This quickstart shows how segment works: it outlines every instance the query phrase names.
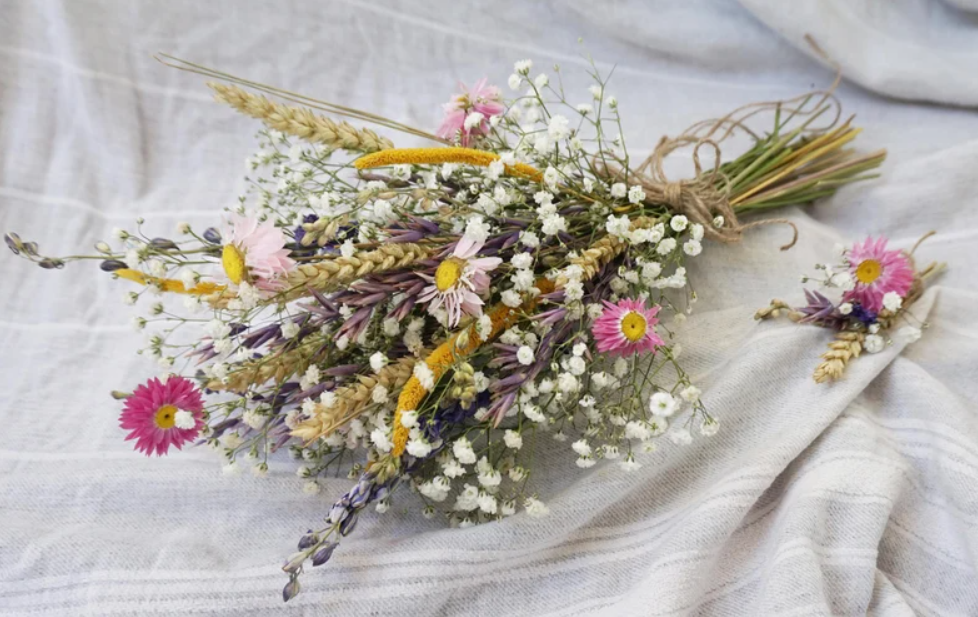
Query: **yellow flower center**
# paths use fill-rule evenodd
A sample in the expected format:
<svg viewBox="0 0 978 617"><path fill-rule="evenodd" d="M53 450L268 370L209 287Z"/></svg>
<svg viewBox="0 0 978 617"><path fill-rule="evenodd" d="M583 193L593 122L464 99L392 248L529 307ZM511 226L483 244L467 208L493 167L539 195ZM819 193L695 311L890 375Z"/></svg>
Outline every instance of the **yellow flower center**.
<svg viewBox="0 0 978 617"><path fill-rule="evenodd" d="M242 251L232 244L228 244L224 246L222 254L222 264L225 272L231 282L235 284L239 284L246 279L247 270L244 255Z"/></svg>
<svg viewBox="0 0 978 617"><path fill-rule="evenodd" d="M435 274L435 283L436 287L439 291L444 292L454 286L460 279L465 265L465 261L455 258L448 258L439 265Z"/></svg>
<svg viewBox="0 0 978 617"><path fill-rule="evenodd" d="M174 405L163 405L156 411L154 419L157 427L163 429L171 429L175 424L175 417L178 410Z"/></svg>
<svg viewBox="0 0 978 617"><path fill-rule="evenodd" d="M621 325L621 330L626 339L633 343L642 339L646 333L648 325L646 318L638 312L630 311L622 318Z"/></svg>
<svg viewBox="0 0 978 617"><path fill-rule="evenodd" d="M882 272L882 267L879 261L871 259L862 261L857 267L855 274L858 281L867 285L872 283L879 278Z"/></svg>

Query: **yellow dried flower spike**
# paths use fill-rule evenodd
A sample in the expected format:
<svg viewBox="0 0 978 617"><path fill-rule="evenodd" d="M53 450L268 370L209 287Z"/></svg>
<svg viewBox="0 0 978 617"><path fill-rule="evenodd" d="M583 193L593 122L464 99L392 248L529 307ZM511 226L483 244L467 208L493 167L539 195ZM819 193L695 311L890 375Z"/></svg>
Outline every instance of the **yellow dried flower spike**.
<svg viewBox="0 0 978 617"><path fill-rule="evenodd" d="M211 282L201 282L188 290L182 281L171 279L159 278L148 276L136 270L126 268L126 269L115 270L114 274L122 278L144 285L154 285L167 292L197 295L205 295L225 290L224 286Z"/></svg>
<svg viewBox="0 0 978 617"><path fill-rule="evenodd" d="M470 148L452 147L442 148L402 148L385 150L366 155L354 161L354 166L360 170L399 164L409 164L416 165L454 163L486 167L501 158L498 154ZM504 166L506 174L513 176L539 182L543 177L542 173L533 167L522 162Z"/></svg>

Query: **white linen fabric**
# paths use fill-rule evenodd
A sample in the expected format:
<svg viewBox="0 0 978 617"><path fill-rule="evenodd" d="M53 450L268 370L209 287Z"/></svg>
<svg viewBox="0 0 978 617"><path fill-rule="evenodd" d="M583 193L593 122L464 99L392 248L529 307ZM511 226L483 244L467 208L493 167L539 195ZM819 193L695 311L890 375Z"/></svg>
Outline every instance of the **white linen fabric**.
<svg viewBox="0 0 978 617"><path fill-rule="evenodd" d="M721 423L720 434L683 448L666 442L630 475L609 464L580 471L566 443L546 446L535 483L552 514L538 521L520 515L498 523L459 531L421 517L419 501L405 491L386 515L367 514L327 566L305 573L302 594L284 606L279 563L305 529L316 525L350 481L330 479L320 496L303 495L291 461L275 460L266 479L222 477L214 452L196 448L151 461L133 452L116 423L110 390L131 388L160 369L134 352L141 344L120 301L125 286L84 263L45 273L7 254L0 262L0 615L430 615L978 615L978 326L978 120L972 110L896 101L846 81L838 94L864 131L856 147L891 151L880 179L844 189L830 201L785 212L802 231L794 250L778 253L789 232L780 226L753 230L737 246L710 245L689 271L701 299L683 332L684 359ZM4 0L0 16L0 228L37 241L48 254L76 254L142 215L152 235L170 236L179 220L206 228L241 191L254 122L212 102L200 78L160 66L150 55L159 50L255 79L432 129L457 80L505 82L513 60L532 57L537 73L558 63L570 96L586 101L585 51L615 73L609 92L619 96L631 150L646 153L660 137L749 102L782 98L831 82L833 73L808 57L800 36L807 31L862 85L888 95L968 106L978 102L975 53L978 25L967 4L904 0L897 4L836 0L817 3L577 1L562 3L355 0L304 2L65 0ZM905 249L930 228L940 233L917 251L920 261L948 261L950 269L913 310L929 324L921 341L859 358L839 384L815 385L810 375L831 333L784 322L753 323L751 314L774 297L801 302L798 275L832 258L833 245L883 233Z"/></svg>

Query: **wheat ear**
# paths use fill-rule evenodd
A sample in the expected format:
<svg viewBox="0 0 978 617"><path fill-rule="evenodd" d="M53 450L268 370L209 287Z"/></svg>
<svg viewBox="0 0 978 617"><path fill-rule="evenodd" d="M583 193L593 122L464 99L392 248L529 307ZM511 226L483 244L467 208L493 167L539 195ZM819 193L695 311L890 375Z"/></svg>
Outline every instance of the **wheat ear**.
<svg viewBox="0 0 978 617"><path fill-rule="evenodd" d="M829 350L822 354L823 362L816 367L813 377L818 384L830 380L839 379L843 374L850 361L860 355L864 340L864 334L857 332L839 332L829 346Z"/></svg>
<svg viewBox="0 0 978 617"><path fill-rule="evenodd" d="M411 376L414 366L418 359L412 356L405 356L384 367L374 375L360 375L356 384L336 389L334 393L336 397L333 407L317 404L312 416L295 427L292 431L292 435L307 442L326 436L347 423L364 411L372 400L374 389L378 386L383 386L390 393L395 392L404 386Z"/></svg>
<svg viewBox="0 0 978 617"><path fill-rule="evenodd" d="M345 122L338 123L324 116L320 116L305 108L289 106L271 101L263 96L250 93L236 86L211 82L207 84L214 92L216 100L227 104L245 115L264 121L269 127L313 143L323 144L331 148L366 153L370 153L393 148L393 142L367 129L358 129Z"/></svg>
<svg viewBox="0 0 978 617"><path fill-rule="evenodd" d="M411 243L384 245L374 250L362 252L350 257L339 256L315 263L302 264L287 274L284 283L291 290L275 297L281 301L304 295L306 287L322 290L354 281L367 275L405 267L428 257L435 249Z"/></svg>
<svg viewBox="0 0 978 617"><path fill-rule="evenodd" d="M597 272L621 253L627 245L625 241L610 235L605 235L583 251L579 257L571 260L571 264L580 266L583 271L582 280L587 280L593 277ZM638 217L631 222L631 229L652 227L658 220L648 217ZM560 275L555 282L557 288L563 287L568 281L566 276Z"/></svg>

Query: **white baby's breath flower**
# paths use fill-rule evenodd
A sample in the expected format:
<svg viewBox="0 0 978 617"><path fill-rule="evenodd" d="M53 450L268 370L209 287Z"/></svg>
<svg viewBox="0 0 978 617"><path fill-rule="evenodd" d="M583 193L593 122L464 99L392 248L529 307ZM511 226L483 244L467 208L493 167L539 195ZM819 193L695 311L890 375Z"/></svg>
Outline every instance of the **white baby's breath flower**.
<svg viewBox="0 0 978 617"><path fill-rule="evenodd" d="M709 417L704 420L700 426L700 434L707 437L715 435L719 429L719 421L713 417Z"/></svg>
<svg viewBox="0 0 978 617"><path fill-rule="evenodd" d="M533 349L528 346L524 345L517 350L517 359L521 365L527 366L533 363L534 359L534 354Z"/></svg>
<svg viewBox="0 0 978 617"><path fill-rule="evenodd" d="M509 290L505 290L501 295L501 299L504 305L511 308L516 308L522 304L522 299L519 293L511 289Z"/></svg>
<svg viewBox="0 0 978 617"><path fill-rule="evenodd" d="M691 403L696 403L700 398L701 394L701 390L695 386L691 385L683 389L680 393L680 397L685 401Z"/></svg>
<svg viewBox="0 0 978 617"><path fill-rule="evenodd" d="M310 365L300 379L300 388L304 390L311 388L319 383L321 379L321 371L316 365Z"/></svg>
<svg viewBox="0 0 978 617"><path fill-rule="evenodd" d="M596 84L589 87L589 91L594 99L599 100L603 97L603 89L601 85Z"/></svg>
<svg viewBox="0 0 978 617"><path fill-rule="evenodd" d="M699 255L702 251L702 246L700 241L694 239L690 239L683 244L683 250L687 255L691 256L695 256Z"/></svg>
<svg viewBox="0 0 978 617"><path fill-rule="evenodd" d="M896 312L901 308L903 301L902 297L898 293L891 291L884 293L883 300L883 307L892 312Z"/></svg>
<svg viewBox="0 0 978 617"><path fill-rule="evenodd" d="M521 410L528 420L539 423L545 421L546 417L538 406L531 404L526 404L521 407Z"/></svg>
<svg viewBox="0 0 978 617"><path fill-rule="evenodd" d="M580 114L585 116L594 112L594 106L588 103L584 103L582 104L578 104L575 108Z"/></svg>
<svg viewBox="0 0 978 617"><path fill-rule="evenodd" d="M383 331L385 335L390 337L397 336L400 331L400 327L399 323L396 319L392 318L384 318L382 325Z"/></svg>
<svg viewBox="0 0 978 617"><path fill-rule="evenodd" d="M644 422L632 421L626 422L624 434L626 439L637 439L643 441L650 439L652 435L651 431Z"/></svg>
<svg viewBox="0 0 978 617"><path fill-rule="evenodd" d="M526 511L527 515L533 518L542 518L549 514L549 508L541 501L535 498L531 497L525 500L523 505Z"/></svg>
<svg viewBox="0 0 978 617"><path fill-rule="evenodd" d="M870 334L865 337L863 344L863 348L869 353L880 353L885 347L885 341L882 336L875 334Z"/></svg>
<svg viewBox="0 0 978 617"><path fill-rule="evenodd" d="M636 470L640 468L641 464L635 461L634 457L630 452L623 461L619 463L621 469L627 472L631 472Z"/></svg>
<svg viewBox="0 0 978 617"><path fill-rule="evenodd" d="M853 306L850 302L846 302L839 305L838 308L839 312L843 315L848 315L852 313Z"/></svg>
<svg viewBox="0 0 978 617"><path fill-rule="evenodd" d="M530 231L522 231L519 236L521 243L529 248L535 248L539 246L540 242L539 237L534 232Z"/></svg>
<svg viewBox="0 0 978 617"><path fill-rule="evenodd" d="M371 395L371 400L375 403L382 404L388 401L389 392L387 388L381 384L376 384L373 389Z"/></svg>
<svg viewBox="0 0 978 617"><path fill-rule="evenodd" d="M637 204L641 203L645 200L646 194L644 190L641 186L637 185L632 185L628 190L627 196L630 203Z"/></svg>
<svg viewBox="0 0 978 617"><path fill-rule="evenodd" d="M379 427L370 432L370 439L376 448L382 452L390 452L393 447L393 443L391 442L386 428Z"/></svg>
<svg viewBox="0 0 978 617"><path fill-rule="evenodd" d="M679 404L672 395L666 392L656 392L650 398L650 410L653 415L667 418L671 416L678 410Z"/></svg>
<svg viewBox="0 0 978 617"><path fill-rule="evenodd" d="M371 355L369 360L371 368L374 372L378 372L387 365L389 361L386 355L382 351L378 351Z"/></svg>
<svg viewBox="0 0 978 617"><path fill-rule="evenodd" d="M592 449L586 440L582 439L574 442L571 446L574 451L580 456L584 457L592 455Z"/></svg>
<svg viewBox="0 0 978 617"><path fill-rule="evenodd" d="M407 410L401 412L400 422L403 427L408 429L412 429L418 426L418 413L414 410Z"/></svg>
<svg viewBox="0 0 978 617"><path fill-rule="evenodd" d="M418 380L423 388L427 391L433 391L435 382L434 374L425 362L419 362L414 365L413 374Z"/></svg>
<svg viewBox="0 0 978 617"><path fill-rule="evenodd" d="M476 215L468 219L465 229L464 235L466 239L476 244L482 244L487 240L491 232L491 227L489 223L484 220L482 216Z"/></svg>
<svg viewBox="0 0 978 617"><path fill-rule="evenodd" d="M533 264L533 255L525 252L515 253L511 260L511 264L516 268L521 270L524 269L529 269Z"/></svg>
<svg viewBox="0 0 978 617"><path fill-rule="evenodd" d="M670 222L670 226L674 231L678 232L682 232L687 228L688 224L688 218L683 215L676 215L671 218Z"/></svg>
<svg viewBox="0 0 978 617"><path fill-rule="evenodd" d="M511 90L517 90L521 87L522 79L519 75L514 73L509 76L508 81L508 85Z"/></svg>
<svg viewBox="0 0 978 617"><path fill-rule="evenodd" d="M480 126L485 118L484 114L477 111L473 111L466 116L463 122L464 130L470 131Z"/></svg>
<svg viewBox="0 0 978 617"><path fill-rule="evenodd" d="M193 429L196 425L196 419L191 411L184 410L178 410L174 416L174 424L177 428L186 430L187 429Z"/></svg>
<svg viewBox="0 0 978 617"><path fill-rule="evenodd" d="M432 450L432 446L429 442L419 435L407 441L406 449L407 453L417 458L425 458Z"/></svg>
<svg viewBox="0 0 978 617"><path fill-rule="evenodd" d="M511 430L506 430L504 434L504 442L507 447L511 449L518 450L522 447L523 443L522 437L519 432Z"/></svg>
<svg viewBox="0 0 978 617"><path fill-rule="evenodd" d="M532 60L522 60L515 62L514 66L514 70L517 74L521 75L526 76L532 68L533 64Z"/></svg>
<svg viewBox="0 0 978 617"><path fill-rule="evenodd" d="M540 73L534 80L534 84L537 89L541 89L549 85L549 77L544 73Z"/></svg>
<svg viewBox="0 0 978 617"><path fill-rule="evenodd" d="M702 224L695 223L690 226L690 235L693 240L701 241L703 239L705 230Z"/></svg>
<svg viewBox="0 0 978 617"><path fill-rule="evenodd" d="M719 228L724 226L725 222L725 218L721 215L722 216L717 216L713 219L713 223L714 227Z"/></svg>
<svg viewBox="0 0 978 617"><path fill-rule="evenodd" d="M666 256L672 253L675 249L677 245L677 242L675 238L665 238L659 242L656 248L656 252L660 255Z"/></svg>
<svg viewBox="0 0 978 617"><path fill-rule="evenodd" d="M548 134L551 139L557 141L564 139L570 136L571 130L569 126L569 122L567 118L561 115L555 115L551 117L548 126Z"/></svg>
<svg viewBox="0 0 978 617"><path fill-rule="evenodd" d="M257 430L262 428L266 421L266 417L253 409L247 409L242 415L241 420L248 426L253 429Z"/></svg>
<svg viewBox="0 0 978 617"><path fill-rule="evenodd" d="M610 192L612 197L619 198L623 198L627 195L628 187L623 183L616 183L611 186Z"/></svg>
<svg viewBox="0 0 978 617"><path fill-rule="evenodd" d="M475 454L470 441L466 437L461 437L455 441L452 447L452 451L457 460L463 464L472 464L476 463L477 458Z"/></svg>
<svg viewBox="0 0 978 617"><path fill-rule="evenodd" d="M283 337L287 339L291 339L295 337L299 332L300 328L293 320L288 320L281 324L281 332Z"/></svg>

